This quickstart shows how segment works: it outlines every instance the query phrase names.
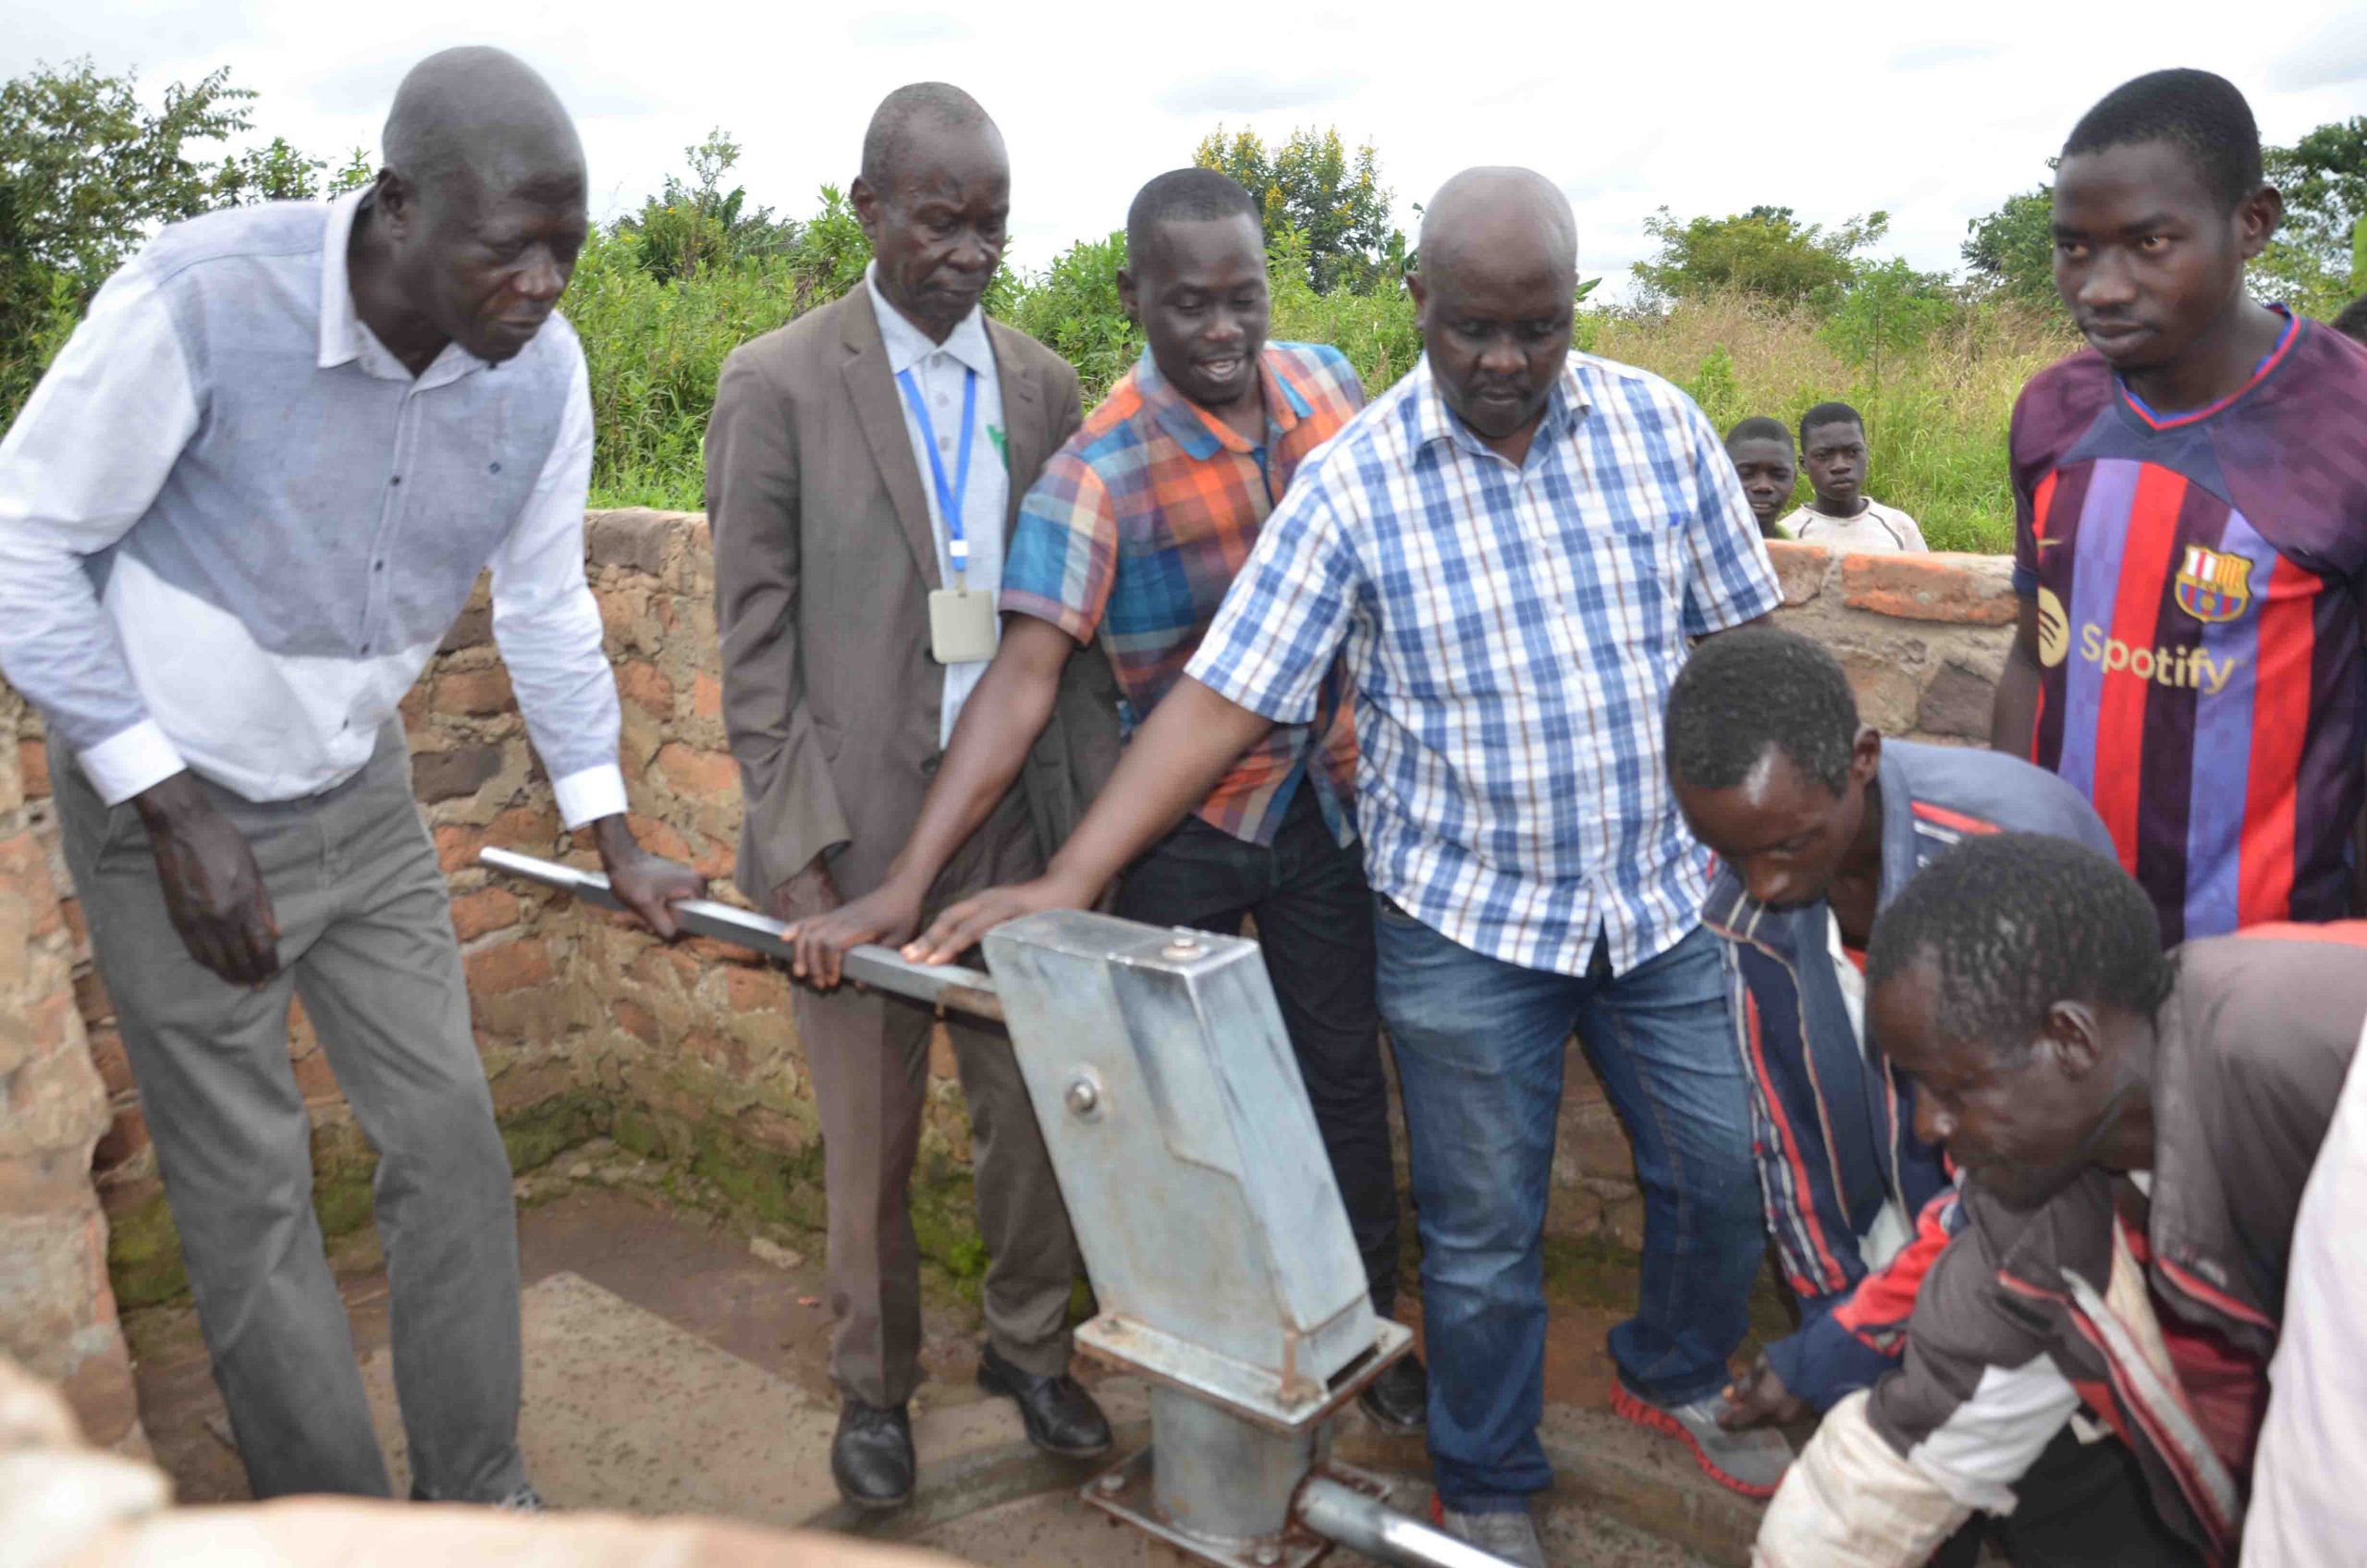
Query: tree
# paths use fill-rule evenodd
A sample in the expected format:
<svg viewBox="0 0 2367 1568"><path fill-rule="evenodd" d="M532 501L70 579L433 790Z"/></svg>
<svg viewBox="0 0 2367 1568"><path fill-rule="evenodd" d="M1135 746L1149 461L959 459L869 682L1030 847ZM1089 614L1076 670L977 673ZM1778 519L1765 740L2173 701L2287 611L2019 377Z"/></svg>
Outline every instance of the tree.
<svg viewBox="0 0 2367 1568"><path fill-rule="evenodd" d="M1362 294L1398 276L1392 264L1401 265L1406 242L1392 223L1392 193L1380 183L1377 148L1367 141L1351 158L1337 129L1296 129L1283 145L1270 151L1254 130L1244 129L1228 136L1221 124L1195 149L1193 163L1229 174L1260 202L1269 245L1285 227L1305 237L1309 283L1319 294L1343 288Z"/></svg>
<svg viewBox="0 0 2367 1568"><path fill-rule="evenodd" d="M2053 272L2052 188L2043 184L2008 198L2000 208L1968 224L1968 237L1960 249L1976 292L2042 308L2052 307L2057 299Z"/></svg>
<svg viewBox="0 0 2367 1568"><path fill-rule="evenodd" d="M1718 292L1739 291L1783 303L1801 303L1820 296L1832 298L1855 276L1853 254L1881 239L1887 232L1888 214L1877 211L1828 232L1816 224L1800 224L1791 208L1762 205L1725 218L1697 217L1681 223L1664 207L1644 222L1645 231L1661 244L1657 260L1637 263L1632 269L1647 303L1662 304Z"/></svg>
<svg viewBox="0 0 2367 1568"><path fill-rule="evenodd" d="M795 223L775 220L769 206L747 210L744 186L724 192L720 182L737 163L742 148L717 128L700 144L684 150L693 173L690 183L668 174L660 193L646 199L640 212L619 219L615 226L617 235L630 241L640 266L662 282L691 276L706 266L733 264L762 254L783 254L796 241Z"/></svg>
<svg viewBox="0 0 2367 1568"><path fill-rule="evenodd" d="M2367 116L2319 126L2290 146L2265 150L2265 174L2286 197L2285 223L2255 270L2269 286L2263 292L2281 294L2304 313L2330 315L2351 296L2367 290L2367 281L2353 252L2360 224L2367 222Z"/></svg>

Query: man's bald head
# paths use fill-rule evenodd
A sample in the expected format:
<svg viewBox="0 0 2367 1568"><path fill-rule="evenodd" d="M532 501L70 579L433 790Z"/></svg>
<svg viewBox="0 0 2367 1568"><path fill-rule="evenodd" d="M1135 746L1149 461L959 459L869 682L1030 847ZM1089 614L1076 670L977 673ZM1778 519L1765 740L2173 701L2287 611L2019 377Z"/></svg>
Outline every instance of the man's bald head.
<svg viewBox="0 0 2367 1568"><path fill-rule="evenodd" d="M1480 166L1460 172L1442 184L1424 212L1419 239L1419 265L1425 271L1453 265L1466 256L1487 256L1507 263L1522 262L1548 265L1575 284L1576 266L1576 227L1573 210L1558 187L1533 170L1512 166Z"/></svg>
<svg viewBox="0 0 2367 1568"><path fill-rule="evenodd" d="M571 120L550 86L521 60L501 49L473 46L445 50L418 63L400 84L382 134L386 168L428 200L458 177L472 179L486 192L498 193L547 189L557 195L570 185L580 197L586 178L583 148Z"/></svg>
<svg viewBox="0 0 2367 1568"><path fill-rule="evenodd" d="M883 193L892 190L918 133L934 132L1001 145L999 129L975 99L960 88L942 82L921 82L897 88L879 104L868 126L863 141L860 176L874 190Z"/></svg>

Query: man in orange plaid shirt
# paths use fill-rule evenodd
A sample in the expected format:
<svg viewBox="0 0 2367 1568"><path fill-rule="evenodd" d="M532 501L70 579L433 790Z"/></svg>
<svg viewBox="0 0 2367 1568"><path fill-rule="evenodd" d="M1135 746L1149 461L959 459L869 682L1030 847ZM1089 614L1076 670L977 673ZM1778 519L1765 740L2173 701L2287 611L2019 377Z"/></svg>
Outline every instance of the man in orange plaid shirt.
<svg viewBox="0 0 2367 1568"><path fill-rule="evenodd" d="M1147 351L1048 464L1025 499L1007 555L999 606L1005 618L999 651L963 711L913 834L878 890L795 928L797 971L825 986L838 983L842 954L857 943L910 939L932 880L1012 785L1051 710L1062 666L1078 646L1098 638L1116 673L1130 732L1179 680L1297 466L1362 409L1364 392L1344 356L1331 347L1267 342L1270 301L1258 209L1246 191L1220 172L1195 167L1159 176L1130 208L1121 297L1148 340ZM1393 1312L1398 1269L1398 1213L1378 1036L1372 900L1357 847L1353 808L1355 739L1335 671L1312 724L1277 727L1236 763L1193 815L1127 869L1118 886L1116 912L1139 921L1237 934L1251 917L1381 1316ZM1363 1397L1367 1415L1398 1430L1422 1427L1428 1383L1418 1361L1405 1357Z"/></svg>

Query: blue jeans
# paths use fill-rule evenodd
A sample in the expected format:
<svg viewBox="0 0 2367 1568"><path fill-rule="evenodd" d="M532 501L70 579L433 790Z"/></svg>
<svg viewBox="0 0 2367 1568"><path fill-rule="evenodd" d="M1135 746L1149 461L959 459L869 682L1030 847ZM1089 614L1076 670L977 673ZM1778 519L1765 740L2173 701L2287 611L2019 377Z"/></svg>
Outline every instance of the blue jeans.
<svg viewBox="0 0 2367 1568"><path fill-rule="evenodd" d="M1422 1245L1423 1317L1431 1374L1429 1433L1436 1485L1447 1507L1463 1513L1519 1508L1552 1476L1536 1429L1541 1415L1546 1309L1542 1289L1542 1232L1568 1037L1580 1034L1631 1136L1646 1207L1639 1311L1611 1332L1610 1347L1625 1383L1653 1403L1684 1403L1720 1390L1747 1326L1747 1296L1763 1256L1762 1212L1751 1154L1748 1091L1730 1017L1723 956L1715 938L1699 927L1667 951L1616 977L1600 954L1583 978L1525 968L1466 949L1380 900L1377 918L1380 1004L1393 1047L1410 1137L1412 1182Z"/></svg>

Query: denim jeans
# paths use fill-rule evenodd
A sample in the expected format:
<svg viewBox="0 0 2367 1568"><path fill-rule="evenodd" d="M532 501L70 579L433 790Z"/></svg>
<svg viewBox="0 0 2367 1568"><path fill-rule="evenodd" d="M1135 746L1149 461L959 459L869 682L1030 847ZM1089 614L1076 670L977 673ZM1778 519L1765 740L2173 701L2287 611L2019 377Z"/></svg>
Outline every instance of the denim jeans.
<svg viewBox="0 0 2367 1568"><path fill-rule="evenodd" d="M1270 848L1245 840L1193 816L1127 868L1119 887L1115 912L1128 919L1238 936L1254 917L1267 970L1367 1274L1372 1308L1384 1318L1394 1314L1399 1264L1399 1208L1375 998L1373 903L1358 845L1340 846L1327 826L1312 787L1302 779Z"/></svg>
<svg viewBox="0 0 2367 1568"><path fill-rule="evenodd" d="M1564 1046L1574 1030L1583 1038L1632 1140L1646 1209L1641 1298L1637 1315L1612 1330L1610 1347L1625 1383L1656 1403L1687 1403L1718 1390L1747 1326L1747 1295L1763 1256L1762 1215L1751 1152L1747 1086L1730 1018L1723 953L1704 929L1624 974L1612 975L1601 949L1585 977L1522 968L1465 948L1380 900L1377 918L1380 1004L1395 1052L1409 1133L1431 1385L1428 1431L1437 1488L1448 1509L1472 1513L1520 1507L1552 1476L1536 1430L1541 1414L1546 1310L1542 1289L1542 1231L1564 1075Z"/></svg>

